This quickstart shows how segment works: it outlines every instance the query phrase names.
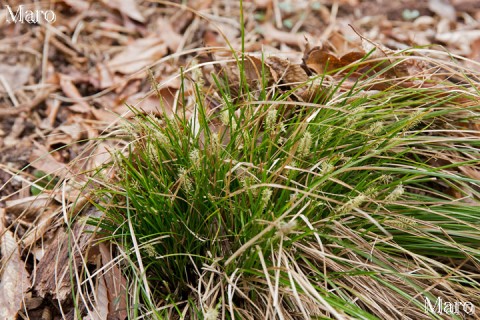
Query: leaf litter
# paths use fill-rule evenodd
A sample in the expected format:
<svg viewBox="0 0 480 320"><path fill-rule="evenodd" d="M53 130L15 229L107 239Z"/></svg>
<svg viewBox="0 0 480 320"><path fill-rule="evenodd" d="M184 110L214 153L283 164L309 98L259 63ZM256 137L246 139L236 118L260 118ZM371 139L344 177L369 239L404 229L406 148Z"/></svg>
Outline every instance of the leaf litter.
<svg viewBox="0 0 480 320"><path fill-rule="evenodd" d="M240 82L227 44L237 50L241 49L238 2L192 1L187 7L160 2L156 4L146 1L103 1L97 2L63 0L51 5L58 19L53 25L1 24L0 31L0 193L2 270L0 304L9 306L2 310L1 318L14 318L20 315L26 295L30 297L24 316L34 318L43 315L58 316L64 312L46 307L56 298L66 315L71 313L73 302L68 297L71 288L64 269L54 271L58 262L68 266L68 253L62 243L69 238L76 243L75 260L79 264L91 239L83 234L81 224L65 231L63 227L77 209L86 173L111 160L110 151L124 147L125 136L116 136L120 115L130 116L128 104L158 117L172 116L179 91L178 70L198 58L207 79L212 71L223 71L234 86ZM311 102L318 92L327 92L329 79L339 79L348 74L343 90L347 90L366 74L377 74L387 64L391 66L367 91L384 90L392 84L389 80L415 76L417 80L400 83L406 87L428 87L430 77L452 79L447 70L427 63L424 57L436 54L428 49L407 51L411 46L440 45L460 58L456 62L480 71L480 5L472 0L384 2L380 8L376 1L279 1L244 1L247 15L245 29L246 79L252 87L260 88L262 70L267 70L269 84L284 92L293 89L295 99ZM101 245L97 259L87 259L102 272L93 288L97 313L91 319L124 318L125 313L112 305L124 294L122 286L124 281L111 257L111 250ZM38 182L33 170L41 170L47 176L57 177L63 189L43 188L40 197L30 193ZM298 85L309 81L317 75L326 75L323 84L314 83L307 89ZM97 139L102 134L110 134L111 139L93 147L86 139ZM465 166L463 174L478 180L479 170ZM480 124L473 121L461 124L478 133ZM27 270L31 270L36 280L32 289ZM213 99L210 103L212 112L218 111L218 104ZM190 115L195 113L188 102L184 107ZM439 56L448 65L451 56ZM211 90L211 80L204 90ZM455 161L451 154L445 161ZM192 95L194 90L187 88L187 94ZM151 78L158 87L153 90ZM462 56L473 60L464 62Z"/></svg>

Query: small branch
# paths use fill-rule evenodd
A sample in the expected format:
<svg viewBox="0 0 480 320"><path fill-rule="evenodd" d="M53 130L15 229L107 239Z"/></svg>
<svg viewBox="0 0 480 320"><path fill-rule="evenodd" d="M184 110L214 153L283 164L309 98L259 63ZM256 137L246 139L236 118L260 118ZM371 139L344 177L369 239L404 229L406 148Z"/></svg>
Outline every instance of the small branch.
<svg viewBox="0 0 480 320"><path fill-rule="evenodd" d="M1 108L0 111L0 118L17 115L23 112L28 112L32 110L46 100L51 93L57 89L56 87L52 87L47 89L46 89L32 100L25 103L20 104L16 107L11 108L13 107Z"/></svg>

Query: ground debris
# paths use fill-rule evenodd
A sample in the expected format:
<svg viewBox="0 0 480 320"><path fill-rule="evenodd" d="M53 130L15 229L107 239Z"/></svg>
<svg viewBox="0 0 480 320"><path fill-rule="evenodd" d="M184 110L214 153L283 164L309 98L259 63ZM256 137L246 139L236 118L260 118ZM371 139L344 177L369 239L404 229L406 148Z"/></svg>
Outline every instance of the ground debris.
<svg viewBox="0 0 480 320"><path fill-rule="evenodd" d="M37 266L34 287L39 296L44 297L49 294L55 299L61 301L65 301L71 292L72 288L72 283L70 277L71 270L79 268L82 263L82 259L93 235L91 232L94 228L91 226L80 223L76 223L71 232L63 230L59 230L54 241L50 245ZM93 207L85 211L85 215L89 217L100 216L100 212Z"/></svg>

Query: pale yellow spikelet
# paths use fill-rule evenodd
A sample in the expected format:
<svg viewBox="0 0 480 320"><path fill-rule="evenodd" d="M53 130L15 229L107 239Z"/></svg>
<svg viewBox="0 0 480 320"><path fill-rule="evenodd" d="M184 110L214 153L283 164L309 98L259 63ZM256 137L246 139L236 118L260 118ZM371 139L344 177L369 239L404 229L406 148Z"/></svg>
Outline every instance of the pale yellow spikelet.
<svg viewBox="0 0 480 320"><path fill-rule="evenodd" d="M192 164L197 165L200 159L200 154L198 149L194 149L190 152L189 157Z"/></svg>
<svg viewBox="0 0 480 320"><path fill-rule="evenodd" d="M304 157L309 154L312 143L312 135L310 132L306 131L303 135L299 142L297 152L300 157Z"/></svg>
<svg viewBox="0 0 480 320"><path fill-rule="evenodd" d="M292 221L284 222L286 221L281 221L277 227L278 228L277 235L281 236L285 236L291 233L295 229L297 225L297 221L295 220L290 220Z"/></svg>
<svg viewBox="0 0 480 320"><path fill-rule="evenodd" d="M383 130L384 126L384 125L383 121L376 121L367 129L367 133L374 135L378 134L379 133Z"/></svg>
<svg viewBox="0 0 480 320"><path fill-rule="evenodd" d="M143 246L144 253L145 252L149 257L153 258L157 256L157 253L153 245L151 244L147 244Z"/></svg>
<svg viewBox="0 0 480 320"><path fill-rule="evenodd" d="M400 184L396 186L396 187L392 192L392 193L388 195L385 199L385 202L390 203L395 201L401 197L404 193L404 188L402 184Z"/></svg>
<svg viewBox="0 0 480 320"><path fill-rule="evenodd" d="M338 211L342 213L346 213L351 211L355 209L360 207L365 200L367 200L367 198L365 194L361 193L355 197L351 199L346 203L342 206L340 207Z"/></svg>
<svg viewBox="0 0 480 320"><path fill-rule="evenodd" d="M270 201L271 197L273 193L271 189L265 189L262 191L261 198L261 205L263 208L267 206Z"/></svg>
<svg viewBox="0 0 480 320"><path fill-rule="evenodd" d="M186 169L183 167L181 167L178 172L179 176L179 179L182 185L182 186L187 193L190 193L193 189L193 185L192 181L189 176L188 178L188 173Z"/></svg>
<svg viewBox="0 0 480 320"><path fill-rule="evenodd" d="M213 307L208 307L205 311L204 315L204 319L207 320L217 320L219 315L219 312L217 308Z"/></svg>
<svg viewBox="0 0 480 320"><path fill-rule="evenodd" d="M272 130L275 128L277 116L277 109L273 108L270 108L267 113L266 117L265 118L265 126L267 130Z"/></svg>

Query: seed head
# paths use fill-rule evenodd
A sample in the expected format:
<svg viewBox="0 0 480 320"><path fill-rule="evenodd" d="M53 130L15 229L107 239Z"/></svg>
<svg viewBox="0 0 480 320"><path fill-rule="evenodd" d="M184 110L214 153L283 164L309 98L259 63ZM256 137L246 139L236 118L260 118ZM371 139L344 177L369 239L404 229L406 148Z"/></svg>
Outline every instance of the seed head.
<svg viewBox="0 0 480 320"><path fill-rule="evenodd" d="M390 203L395 201L402 196L404 192L404 188L402 184L400 184L396 186L396 187L392 192L392 193L388 195L385 199L385 201Z"/></svg>
<svg viewBox="0 0 480 320"><path fill-rule="evenodd" d="M304 157L309 154L312 143L312 135L310 132L306 131L300 140L299 143L297 151L300 157Z"/></svg>
<svg viewBox="0 0 480 320"><path fill-rule="evenodd" d="M352 211L352 210L360 207L362 203L366 200L366 196L364 194L360 193L360 194L356 196L357 197L351 199L346 203L342 206L340 207L339 211L342 213L346 213Z"/></svg>
<svg viewBox="0 0 480 320"><path fill-rule="evenodd" d="M266 116L265 121L265 126L267 130L273 130L275 127L277 115L277 109L273 108L270 108Z"/></svg>
<svg viewBox="0 0 480 320"><path fill-rule="evenodd" d="M265 189L262 191L261 198L261 204L262 208L265 208L268 204L273 193L271 189Z"/></svg>

